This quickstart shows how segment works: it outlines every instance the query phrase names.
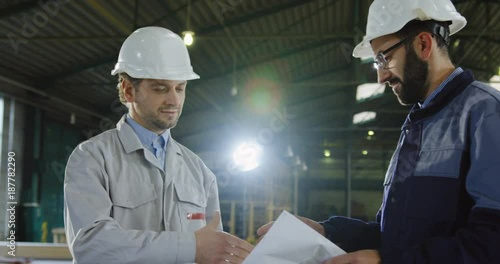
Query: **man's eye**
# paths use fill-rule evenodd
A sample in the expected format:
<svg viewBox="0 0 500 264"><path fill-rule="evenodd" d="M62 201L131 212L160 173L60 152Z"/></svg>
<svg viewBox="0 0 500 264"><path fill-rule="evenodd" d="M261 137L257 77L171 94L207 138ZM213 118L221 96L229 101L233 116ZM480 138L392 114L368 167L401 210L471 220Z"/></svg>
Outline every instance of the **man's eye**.
<svg viewBox="0 0 500 264"><path fill-rule="evenodd" d="M152 88L157 91L165 91L166 89L166 87L162 86L159 86Z"/></svg>

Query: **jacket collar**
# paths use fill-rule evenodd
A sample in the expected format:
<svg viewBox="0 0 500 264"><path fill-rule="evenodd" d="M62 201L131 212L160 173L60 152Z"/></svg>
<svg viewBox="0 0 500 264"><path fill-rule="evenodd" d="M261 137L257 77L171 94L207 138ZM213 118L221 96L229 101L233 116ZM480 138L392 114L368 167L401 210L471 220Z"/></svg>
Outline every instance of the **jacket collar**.
<svg viewBox="0 0 500 264"><path fill-rule="evenodd" d="M117 124L117 126L118 136L123 146L125 151L127 154L137 150L145 148L144 147L140 140L130 125L126 123L125 118L126 120L126 115L123 115L122 117Z"/></svg>
<svg viewBox="0 0 500 264"><path fill-rule="evenodd" d="M426 108L420 109L419 105L415 104L412 108L403 126L403 128L410 122L417 122L421 120L431 116L435 114L441 110L445 107L454 99L464 91L475 79L475 78L470 70L467 70L458 75L449 82L443 89L429 104Z"/></svg>
<svg viewBox="0 0 500 264"><path fill-rule="evenodd" d="M126 114L118 121L117 126L118 136L123 146L126 153L130 153L137 150L141 149L145 149L143 145L134 131L130 125L126 123L125 118L126 120ZM169 153L175 153L182 156L182 153L178 144L175 140L173 140L169 132L169 138L167 142L167 151L166 149L167 156Z"/></svg>

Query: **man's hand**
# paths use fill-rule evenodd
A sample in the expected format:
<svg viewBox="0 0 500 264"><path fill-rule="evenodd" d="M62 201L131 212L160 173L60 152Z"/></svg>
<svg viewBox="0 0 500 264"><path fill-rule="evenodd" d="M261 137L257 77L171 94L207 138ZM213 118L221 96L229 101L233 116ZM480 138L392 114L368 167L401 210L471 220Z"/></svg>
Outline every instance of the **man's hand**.
<svg viewBox="0 0 500 264"><path fill-rule="evenodd" d="M381 259L379 254L377 250L362 250L358 251L342 255L332 258L322 263L325 264L379 264L381 263Z"/></svg>
<svg viewBox="0 0 500 264"><path fill-rule="evenodd" d="M220 214L217 210L214 214L212 221L204 227L195 232L196 242L196 255L195 262L200 264L237 263L242 263L245 258L249 255L253 248L251 244L232 235L221 231L217 231L221 220Z"/></svg>
<svg viewBox="0 0 500 264"><path fill-rule="evenodd" d="M312 228L323 236L325 236L325 231L323 226L317 222L307 218L299 216L296 216L296 217L307 225ZM260 236L265 235L269 230L272 226L274 222L270 222L262 226L257 230L257 234Z"/></svg>

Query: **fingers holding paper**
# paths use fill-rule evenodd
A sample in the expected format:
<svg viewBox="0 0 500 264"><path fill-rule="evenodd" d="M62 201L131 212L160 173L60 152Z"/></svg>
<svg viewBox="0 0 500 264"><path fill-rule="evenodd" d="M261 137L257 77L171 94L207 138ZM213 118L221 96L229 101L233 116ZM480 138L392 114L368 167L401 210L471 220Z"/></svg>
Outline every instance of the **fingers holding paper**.
<svg viewBox="0 0 500 264"><path fill-rule="evenodd" d="M274 221L270 222L262 226L257 229L257 235L262 236L266 234L272 226L274 223Z"/></svg>

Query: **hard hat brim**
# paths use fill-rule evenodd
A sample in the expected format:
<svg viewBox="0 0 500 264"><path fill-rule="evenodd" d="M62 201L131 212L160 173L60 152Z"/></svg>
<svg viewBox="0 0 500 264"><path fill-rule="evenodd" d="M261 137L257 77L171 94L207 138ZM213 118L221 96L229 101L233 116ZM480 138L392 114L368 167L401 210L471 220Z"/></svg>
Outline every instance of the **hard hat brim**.
<svg viewBox="0 0 500 264"><path fill-rule="evenodd" d="M369 58L374 56L373 51L372 52L370 41L372 40L364 40L358 44L354 49L352 55L353 57L358 58L364 59Z"/></svg>
<svg viewBox="0 0 500 264"><path fill-rule="evenodd" d="M183 70L173 69L150 68L140 67L134 67L130 65L119 63L117 63L114 70L111 71L111 75L115 75L120 73L124 73L128 74L131 78L146 79L171 80L191 80L200 79L200 76L193 71L191 67L183 67Z"/></svg>

